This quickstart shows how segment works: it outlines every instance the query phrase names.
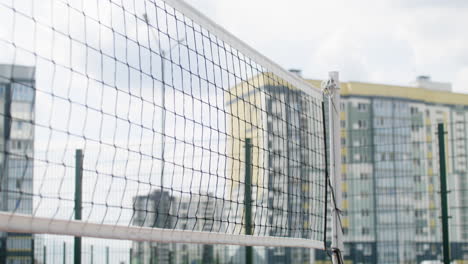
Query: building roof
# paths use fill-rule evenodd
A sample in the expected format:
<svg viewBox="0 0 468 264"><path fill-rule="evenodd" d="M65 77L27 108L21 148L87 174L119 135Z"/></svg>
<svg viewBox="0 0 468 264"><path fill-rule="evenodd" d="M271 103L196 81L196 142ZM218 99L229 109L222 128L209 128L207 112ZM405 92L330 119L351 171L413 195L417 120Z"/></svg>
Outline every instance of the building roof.
<svg viewBox="0 0 468 264"><path fill-rule="evenodd" d="M360 96L379 97L400 98L429 103L457 105L468 106L468 94L457 93L444 91L439 91L416 87L368 83L360 82L340 82L341 94L343 96ZM320 81L316 80L306 80L316 86L320 87Z"/></svg>

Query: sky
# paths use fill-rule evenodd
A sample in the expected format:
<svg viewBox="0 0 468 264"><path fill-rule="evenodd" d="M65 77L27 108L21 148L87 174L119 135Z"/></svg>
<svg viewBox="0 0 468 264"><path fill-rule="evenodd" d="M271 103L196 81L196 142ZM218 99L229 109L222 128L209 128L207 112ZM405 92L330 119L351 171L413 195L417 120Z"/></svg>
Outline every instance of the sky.
<svg viewBox="0 0 468 264"><path fill-rule="evenodd" d="M341 80L405 85L410 83L419 75L430 75L433 81L452 82L454 91L468 93L468 0L414 0L410 1L400 0L317 1L303 0L280 1L276 0L243 0L231 1L209 0L187 0L187 2L245 42L285 68L301 68L304 78L317 79L326 78L328 71L336 70L340 71Z"/></svg>

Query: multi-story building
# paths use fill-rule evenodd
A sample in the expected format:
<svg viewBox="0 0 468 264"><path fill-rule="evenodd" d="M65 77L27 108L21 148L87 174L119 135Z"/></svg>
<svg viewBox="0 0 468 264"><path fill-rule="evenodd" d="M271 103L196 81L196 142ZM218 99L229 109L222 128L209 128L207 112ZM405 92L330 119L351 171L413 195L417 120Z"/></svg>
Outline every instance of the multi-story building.
<svg viewBox="0 0 468 264"><path fill-rule="evenodd" d="M167 191L156 190L147 195L135 196L133 202L134 206L133 225L146 227L167 228L172 229L175 224L174 201L174 197ZM159 263L164 264L174 263L173 260L175 256L175 245L173 244L137 241L132 243L132 263L141 264Z"/></svg>
<svg viewBox="0 0 468 264"><path fill-rule="evenodd" d="M0 149L0 211L13 211L23 214L31 214L33 209L33 165L34 143L34 125L35 87L35 68L15 65L0 65ZM32 234L6 233L0 233L0 263L34 263L34 244Z"/></svg>
<svg viewBox="0 0 468 264"><path fill-rule="evenodd" d="M342 219L345 245L345 259L352 263L420 263L424 260L440 260L442 247L440 216L440 198L439 162L437 138L437 123L444 123L447 134L447 179L449 191L450 235L452 256L453 260L468 259L468 227L467 186L468 182L467 165L468 143L468 95L452 93L450 84L432 82L428 77L422 76L411 86L399 86L352 82L341 83L341 128L343 195L342 209L346 212ZM315 259L325 259L324 255L318 252Z"/></svg>
<svg viewBox="0 0 468 264"><path fill-rule="evenodd" d="M225 223L222 222L224 208L220 199L209 193L201 195L193 194L189 196L176 197L165 191L156 190L148 195L138 196L134 197L134 210L133 225L149 227L164 228L184 230L212 232L225 232ZM220 245L180 244L175 244L148 242L132 242L132 262L138 264L155 263L208 263L227 263L228 256L226 246Z"/></svg>
<svg viewBox="0 0 468 264"><path fill-rule="evenodd" d="M178 220L175 228L185 230L212 232L224 233L226 228L226 224L223 220L223 201L208 192L207 194L184 196L178 198L176 203ZM220 263L227 263L228 255L227 246L221 245L182 244L176 244L176 250L175 263L187 264L192 263L205 263L209 264Z"/></svg>
<svg viewBox="0 0 468 264"><path fill-rule="evenodd" d="M306 238L312 237L308 230L311 224L321 227L320 218L312 219L311 212L324 211L324 203L312 201L323 201L323 197L319 197L319 192L314 192L314 181L319 181L321 173L319 152L323 145L318 138L323 136L321 100L314 100L304 92L276 82L277 77L264 73L232 88L227 95L226 109L230 112L228 148L230 152L228 156L229 176L232 191L229 195L229 200L237 201L231 211L235 221L231 225L234 233L242 233L245 226L243 222L245 214L243 204L244 199L245 165L245 139L250 137L252 144L252 179L253 185L252 196L256 200L252 210L254 225L254 234L259 235ZM261 248L255 253L264 258L266 263L307 263L311 261L311 250L291 248L266 248L263 252ZM317 151L315 156L311 155L310 149ZM310 197L311 192L318 197Z"/></svg>

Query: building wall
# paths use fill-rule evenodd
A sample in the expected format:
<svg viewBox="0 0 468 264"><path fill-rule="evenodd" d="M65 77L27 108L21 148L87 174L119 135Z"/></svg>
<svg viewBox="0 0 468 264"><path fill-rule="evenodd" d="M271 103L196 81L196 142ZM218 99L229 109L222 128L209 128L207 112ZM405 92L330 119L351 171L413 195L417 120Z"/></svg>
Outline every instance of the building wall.
<svg viewBox="0 0 468 264"><path fill-rule="evenodd" d="M1 135L0 146L2 150L0 156L0 180L2 188L0 192L1 199L0 204L1 210L26 214L31 214L33 205L33 166L34 144L34 125L35 87L35 69L31 67L7 65L0 65L0 131ZM0 253L0 263L17 263L16 261L23 263L33 263L34 253L34 245L32 234L0 233L1 240Z"/></svg>
<svg viewBox="0 0 468 264"><path fill-rule="evenodd" d="M228 92L229 96L226 104L230 114L228 134L229 142L229 156L234 159L228 161L228 165L231 169L228 177L231 181L231 199L240 203L234 206L233 214L236 218L235 227L239 226L240 230L234 229L234 233L242 232L243 210L242 205L244 193L243 187L245 166L243 144L245 138L252 137L253 149L252 163L254 188L252 195L255 201L253 211L255 226L253 235L306 238L315 237L307 230L312 226L319 228L325 224L310 216L315 212L324 212L323 193L316 189L319 177L323 176L324 170L319 166L324 163L319 154L323 144L319 139L323 136L321 100L312 100L302 91L272 82L257 82L258 86L248 84L256 83L256 80L236 86ZM256 253L263 254L267 263L309 263L311 259L311 249L266 248L264 253L257 249Z"/></svg>
<svg viewBox="0 0 468 264"><path fill-rule="evenodd" d="M345 259L353 263L419 263L423 260L441 259L440 193L437 134L437 123L444 122L448 131L446 151L448 157L448 188L453 191L449 193L450 221L450 236L453 258L462 259L467 258L468 242L466 234L467 196L466 186L467 174L467 137L468 95L464 95L418 88L360 83L342 83L341 127L343 189L343 201L342 208L346 211L342 220L345 233ZM325 259L324 254L316 254L316 259Z"/></svg>
<svg viewBox="0 0 468 264"><path fill-rule="evenodd" d="M138 196L134 197L134 214L132 224L138 226L165 228L173 229L175 224L174 199L168 191L156 190L147 195ZM148 264L156 262L162 264L168 264L172 263L175 256L175 244L136 241L132 243L132 263L139 264Z"/></svg>

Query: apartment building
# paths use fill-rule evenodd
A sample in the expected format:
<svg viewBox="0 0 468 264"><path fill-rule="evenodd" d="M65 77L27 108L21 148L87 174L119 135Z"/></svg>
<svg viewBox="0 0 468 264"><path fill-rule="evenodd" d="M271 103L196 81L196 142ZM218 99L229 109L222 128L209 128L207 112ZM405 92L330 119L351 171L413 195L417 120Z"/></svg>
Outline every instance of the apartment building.
<svg viewBox="0 0 468 264"><path fill-rule="evenodd" d="M254 184L252 192L255 202L252 208L255 235L322 239L324 222L322 217L312 217L313 213L324 213L325 203L317 183L324 179L324 142L321 100L314 99L302 91L276 81L277 77L264 74L256 77L231 89L227 95L226 108L229 112L228 144L229 156L228 161L231 190L230 199L239 200L235 207L236 219L233 232L242 232L244 215L243 203L245 175L245 139L250 138L252 142L252 180ZM311 249L275 248L256 249L256 253L263 257L266 263L308 263L312 261Z"/></svg>
<svg viewBox="0 0 468 264"><path fill-rule="evenodd" d="M1 136L0 141L0 187L0 207L2 211L12 211L23 214L31 214L33 209L33 171L34 137L35 75L35 68L16 65L0 65L0 132ZM8 233L0 232L0 263L34 263L34 243L32 234Z"/></svg>
<svg viewBox="0 0 468 264"><path fill-rule="evenodd" d="M437 132L437 123L444 123L447 134L446 143L449 201L451 251L454 260L468 259L467 193L468 113L468 95L451 92L450 84L433 82L426 76L421 76L410 86L400 86L353 82L341 83L341 128L343 195L343 203L344 215L342 219L345 245L345 259L350 263L420 263L425 260L441 260L442 248L441 227L439 163ZM316 252L316 259L327 258L320 252ZM319 81L310 81L316 85Z"/></svg>

